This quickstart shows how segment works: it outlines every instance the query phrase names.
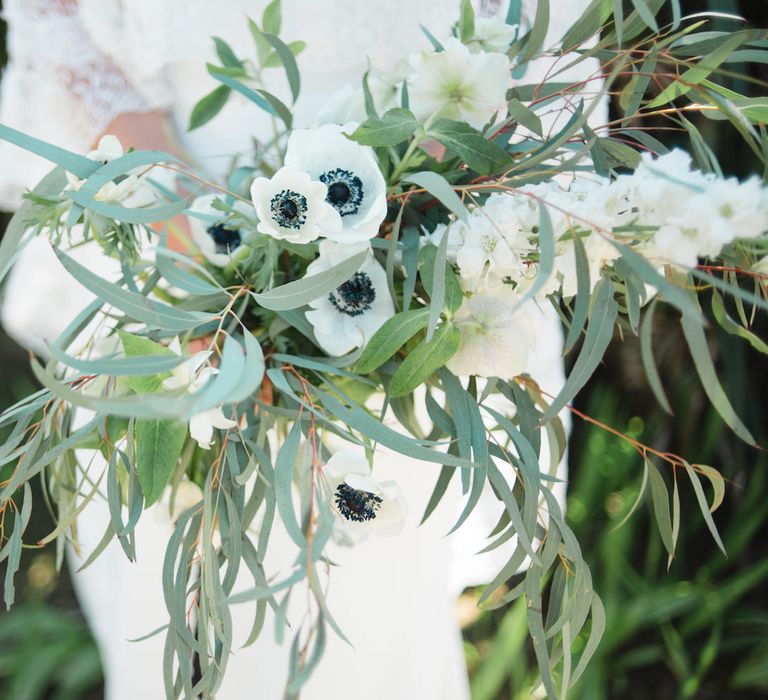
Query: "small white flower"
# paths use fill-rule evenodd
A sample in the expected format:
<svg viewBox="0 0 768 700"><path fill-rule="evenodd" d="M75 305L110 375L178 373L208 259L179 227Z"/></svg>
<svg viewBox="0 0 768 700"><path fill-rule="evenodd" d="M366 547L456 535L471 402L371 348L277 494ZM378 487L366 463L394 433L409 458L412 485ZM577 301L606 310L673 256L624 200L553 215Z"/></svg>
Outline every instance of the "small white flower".
<svg viewBox="0 0 768 700"><path fill-rule="evenodd" d="M362 86L345 85L333 93L319 108L316 119L316 126L330 123L342 125L351 122L363 122L367 117L365 106L365 99ZM381 77L369 73L368 80L368 85L377 113L382 114L388 110L399 106L398 96L400 87L396 78L391 79L387 76Z"/></svg>
<svg viewBox="0 0 768 700"><path fill-rule="evenodd" d="M417 117L426 119L437 113L443 117L463 121L478 129L482 128L495 112L502 112L505 108L506 91L510 83L510 62L504 54L483 52L473 53L456 39L450 38L444 42L444 51L425 51L412 58L414 73L408 80L410 105Z"/></svg>
<svg viewBox="0 0 768 700"><path fill-rule="evenodd" d="M188 216L192 240L206 259L212 264L218 267L225 267L232 261L233 255L240 247L242 243L242 238L240 230L223 223L224 213L212 206L213 202L221 197L213 193L196 198L190 207L189 212L200 216Z"/></svg>
<svg viewBox="0 0 768 700"><path fill-rule="evenodd" d="M163 383L164 388L171 390L187 388L190 393L198 392L218 370L209 366L203 366L207 361L212 351L203 351L193 355L187 360L173 369L170 376ZM209 450L213 442L214 429L230 429L236 427L238 422L225 417L221 407L215 407L194 415L189 422L190 435L202 449ZM181 348L178 338L175 338L168 347L177 354L181 356Z"/></svg>
<svg viewBox="0 0 768 700"><path fill-rule="evenodd" d="M517 212L519 208L517 199L503 194L494 194L489 197L484 206L474 209L465 223L459 223L460 234L463 240L456 253L456 260L465 289L473 290L498 286L508 277L515 279L521 276L525 270L523 258L532 248Z"/></svg>
<svg viewBox="0 0 768 700"><path fill-rule="evenodd" d="M369 251L368 259L351 278L327 295L310 302L311 309L305 315L313 327L316 338L325 351L334 356L343 355L357 347L363 347L385 321L394 315L394 306L388 289L385 271ZM330 241L321 241L318 259L308 266L307 275L317 274L334 266L363 250L370 249L367 243L347 245Z"/></svg>
<svg viewBox="0 0 768 700"><path fill-rule="evenodd" d="M632 175L626 176L629 180L628 197L642 224L652 226L661 226L668 223L686 207L686 202L698 192L703 192L707 186L707 177L698 171L692 170L690 155L680 149L675 149L657 158L645 152L642 156L640 164Z"/></svg>
<svg viewBox="0 0 768 700"><path fill-rule="evenodd" d="M448 241L446 247L446 259L453 264L456 264L456 259L459 251L462 247L464 243L464 225L455 220L447 224L438 224L435 228L433 232L424 234L420 240L420 244L425 245L433 245L438 248L444 235L448 235Z"/></svg>
<svg viewBox="0 0 768 700"><path fill-rule="evenodd" d="M293 243L308 243L323 235L340 233L342 227L340 214L325 201L329 189L321 182L313 180L310 175L285 165L270 179L262 177L256 179L251 186L251 196L259 219L258 230L277 239L286 240Z"/></svg>
<svg viewBox="0 0 768 700"><path fill-rule="evenodd" d="M695 228L683 228L677 225L669 224L664 224L654 233L653 238L640 247L640 252L654 264L661 265L668 263L680 266L687 269L695 267L702 247L698 232Z"/></svg>
<svg viewBox="0 0 768 700"><path fill-rule="evenodd" d="M322 470L328 489L331 509L336 517L335 536L343 544L356 544L371 534L383 536L395 536L401 532L406 522L407 511L402 489L393 481L377 481L373 479L369 465L364 455L353 450L343 449L333 454Z"/></svg>
<svg viewBox="0 0 768 700"><path fill-rule="evenodd" d="M503 288L492 292L481 292L465 300L453 319L462 334L458 352L447 362L447 368L456 375L467 376L497 377L503 380L508 380L526 371L529 363L529 356L535 346L536 338L534 321L529 311L531 301L519 304L519 296L509 289Z"/></svg>
<svg viewBox="0 0 768 700"><path fill-rule="evenodd" d="M387 211L386 184L372 148L361 145L347 138L344 134L353 132L357 126L356 122L343 125L327 124L315 129L294 131L288 140L285 162L287 166L307 173L327 186L326 202L336 210L341 218L342 229L336 232L329 231L324 234L330 239L348 243L368 240L376 236Z"/></svg>
<svg viewBox="0 0 768 700"><path fill-rule="evenodd" d="M95 200L110 203L119 203L132 208L146 206L155 200L155 196L151 188L147 185L139 173L144 169L138 169L128 173L118 182L111 181L104 184L95 195ZM100 140L96 148L88 153L86 157L91 160L106 164L124 155L124 149L118 138L113 135L105 135ZM79 178L71 173L65 172L69 188L76 191L80 189L85 180Z"/></svg>
<svg viewBox="0 0 768 700"><path fill-rule="evenodd" d="M651 239L641 246L643 254L657 262L673 263L688 268L695 266L699 257L717 258L724 246L739 238L754 238L768 229L768 189L764 188L758 178L751 178L743 183L734 178L724 179L692 169L690 156L683 151L675 150L656 159L646 153L634 174L620 178L627 190L627 196L640 224L659 227Z"/></svg>
<svg viewBox="0 0 768 700"><path fill-rule="evenodd" d="M552 291L561 288L562 296L567 298L575 296L578 291L575 245L572 238L558 243L558 253L555 257L553 275L551 281L555 287ZM586 255L590 278L590 293L601 278L602 269L620 256L619 250L605 237L593 231L585 236L581 236Z"/></svg>
<svg viewBox="0 0 768 700"><path fill-rule="evenodd" d="M684 209L675 220L680 225L684 224L699 231L702 244L699 254L708 257L715 257L725 245L736 239L749 239L757 237L768 230L768 189L764 188L758 177L753 177L741 183L735 178L722 179L722 178L711 179L702 193L695 194L686 201Z"/></svg>
<svg viewBox="0 0 768 700"><path fill-rule="evenodd" d="M504 53L508 50L509 46L516 36L518 29L518 25L512 25L490 18L480 17L476 17L474 22L475 26L474 36L466 43L472 52L482 51Z"/></svg>

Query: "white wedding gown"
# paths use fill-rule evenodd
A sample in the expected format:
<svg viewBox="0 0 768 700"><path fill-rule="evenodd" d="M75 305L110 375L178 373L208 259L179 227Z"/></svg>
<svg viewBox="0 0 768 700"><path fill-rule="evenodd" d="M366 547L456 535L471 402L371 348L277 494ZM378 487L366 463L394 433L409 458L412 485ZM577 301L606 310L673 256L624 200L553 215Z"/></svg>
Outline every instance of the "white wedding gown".
<svg viewBox="0 0 768 700"><path fill-rule="evenodd" d="M205 60L214 60L210 35L223 36L242 56L252 50L244 15L260 18L266 0L173 0L5 0L11 61L3 82L0 121L75 151L85 152L117 113L162 109L171 112L187 150L214 176L226 170L229 154L248 150L252 137L269 136L272 128L266 115L236 95L216 120L191 134L183 134L193 104L215 85L205 72ZM332 637L323 660L301 696L311 700L358 694L370 700L465 700L469 693L454 605L461 588L490 580L505 560L505 549L474 557L498 519L500 506L490 492L462 529L445 539L461 505L457 486L424 527L416 527L437 475L436 467L382 452L374 462L378 477L399 481L410 505L409 525L398 538L372 538L353 548L335 548L332 557L340 564L330 581L329 606L354 647ZM374 66L386 69L413 50L427 45L418 25L423 22L436 36L445 36L457 14L457 0L333 0L283 0L283 37L308 43L299 59L303 91L296 108L297 126L314 124L319 108L341 87L358 84L369 56ZM137 528L137 563L131 564L115 542L87 569L72 578L103 658L107 700L162 700L162 635L137 643L129 641L149 633L167 619L161 591L160 573L165 544L171 531L167 506L157 505L146 511ZM68 277L42 241L24 251L6 286L2 314L4 327L23 344L38 350L55 337L91 297ZM235 649L218 699L280 699L287 670L287 646L277 647L269 623L255 645L241 650L252 620L252 607L246 604L235 609ZM49 164L0 142L0 206L15 207L22 192L43 176ZM563 381L560 323L551 311L542 313L537 331L539 344L530 372L547 391L556 393ZM77 521L82 551L69 557L74 571L98 542L109 519L106 502L93 501ZM552 0L551 45L587 4L586 0ZM273 566L287 565L293 555L288 540L277 533L271 547ZM91 267L105 266L103 255L87 247L77 253ZM550 64L543 62L529 70L523 82L540 81ZM597 66L586 62L567 77L585 79ZM276 94L284 94L279 71L273 71ZM524 17L532 18L535 1L524 3ZM606 116L597 109L592 124L603 124ZM506 12L491 0L484 11Z"/></svg>

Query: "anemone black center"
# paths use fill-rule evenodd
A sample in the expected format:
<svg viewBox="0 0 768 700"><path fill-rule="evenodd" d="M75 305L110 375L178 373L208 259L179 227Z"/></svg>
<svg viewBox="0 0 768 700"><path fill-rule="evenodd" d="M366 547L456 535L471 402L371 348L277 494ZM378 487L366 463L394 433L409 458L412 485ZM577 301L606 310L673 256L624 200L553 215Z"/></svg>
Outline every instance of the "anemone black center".
<svg viewBox="0 0 768 700"><path fill-rule="evenodd" d="M292 190L284 189L273 197L270 202L270 210L274 221L283 228L299 229L306 222L307 202L306 198L302 195Z"/></svg>
<svg viewBox="0 0 768 700"><path fill-rule="evenodd" d="M369 276L364 272L356 272L353 276L334 291L329 294L329 299L332 305L340 312L352 317L356 317L371 309L371 305L377 296Z"/></svg>
<svg viewBox="0 0 768 700"><path fill-rule="evenodd" d="M339 207L349 201L350 195L350 190L347 184L343 182L335 182L328 187L328 192L327 199L334 207Z"/></svg>
<svg viewBox="0 0 768 700"><path fill-rule="evenodd" d="M334 494L334 501L338 511L345 519L355 522L363 522L375 519L382 502L382 498L368 491L354 489L345 483L340 483Z"/></svg>
<svg viewBox="0 0 768 700"><path fill-rule="evenodd" d="M227 228L224 224L218 223L207 228L207 233L213 238L216 253L221 254L227 254L233 251L241 245L241 232L237 229Z"/></svg>
<svg viewBox="0 0 768 700"><path fill-rule="evenodd" d="M319 175L319 180L327 186L328 190L326 201L336 209L341 216L353 215L359 211L363 198L363 184L359 177L347 170L341 168L337 168L325 172Z"/></svg>

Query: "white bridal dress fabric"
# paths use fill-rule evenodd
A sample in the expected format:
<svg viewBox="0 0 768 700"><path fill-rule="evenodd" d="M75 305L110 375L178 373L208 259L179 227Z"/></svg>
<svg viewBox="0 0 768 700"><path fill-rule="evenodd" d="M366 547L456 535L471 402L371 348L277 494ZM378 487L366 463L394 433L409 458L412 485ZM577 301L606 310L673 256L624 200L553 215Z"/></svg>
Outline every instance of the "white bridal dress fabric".
<svg viewBox="0 0 768 700"><path fill-rule="evenodd" d="M193 104L214 86L205 71L205 61L213 59L211 35L224 37L244 56L251 48L244 15L259 17L267 0L129 0L4 0L11 61L3 80L0 121L72 150L85 153L114 117L123 112L168 110L182 134ZM399 481L411 510L407 529L398 538L371 538L354 548L336 549L328 603L355 648L331 637L325 657L301 697L322 700L357 691L370 700L401 699L463 700L469 697L460 636L454 613L455 598L464 586L490 580L503 561L504 552L476 556L501 509L490 493L463 528L449 539L444 537L461 507L458 487L424 527L417 526L437 474L435 467L383 452L375 461L376 477ZM298 126L314 124L319 108L341 87L358 85L369 55L373 65L386 70L410 51L427 45L417 26L422 23L444 37L457 13L457 0L283 0L283 36L308 42L299 60L304 88L296 110ZM73 577L81 602L99 646L106 674L108 700L163 699L161 635L139 643L128 641L145 635L166 620L160 580L163 551L171 529L167 505L151 507L137 527L137 563L129 563L114 542L91 567ZM41 351L91 297L67 276L44 242L36 242L24 251L6 286L1 316L6 329L26 346ZM241 650L252 620L252 608L246 604L235 610L235 649L218 699L280 699L287 668L287 647L277 647L268 625L257 644ZM215 122L181 138L189 151L213 176L226 170L230 154L249 149L252 137L268 137L272 126L256 108L235 96ZM0 142L0 206L15 208L22 192L41 178L49 164ZM539 343L530 372L547 391L556 392L563 382L560 323L551 311L543 311L537 331ZM77 521L82 550L69 558L74 571L99 541L109 517L105 500L92 501ZM588 0L553 0L549 43L553 43L586 6ZM288 565L294 555L288 539L277 532L272 547L273 566ZM80 254L89 266L106 270L103 255L86 247ZM598 67L586 62L567 76L575 81L589 77ZM541 80L552 62L530 68L525 83ZM507 10L491 0L480 9L488 14ZM523 17L532 18L536 0L525 0ZM595 127L605 122L604 109L593 114ZM92 458L89 470L103 470L103 462ZM566 478L564 461L557 472Z"/></svg>

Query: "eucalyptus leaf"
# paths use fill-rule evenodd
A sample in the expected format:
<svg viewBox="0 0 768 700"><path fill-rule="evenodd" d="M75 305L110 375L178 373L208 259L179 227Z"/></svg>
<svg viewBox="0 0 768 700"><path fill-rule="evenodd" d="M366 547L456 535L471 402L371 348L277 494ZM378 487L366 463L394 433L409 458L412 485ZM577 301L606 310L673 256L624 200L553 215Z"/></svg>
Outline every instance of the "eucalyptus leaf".
<svg viewBox="0 0 768 700"><path fill-rule="evenodd" d="M212 120L223 108L226 104L231 94L231 87L224 85L220 85L202 98L196 103L192 110L188 126L188 131L194 130L202 126Z"/></svg>
<svg viewBox="0 0 768 700"><path fill-rule="evenodd" d="M370 339L366 345L356 367L357 372L361 374L369 374L389 359L410 339L427 325L429 316L429 308L420 308L399 313L387 320Z"/></svg>
<svg viewBox="0 0 768 700"><path fill-rule="evenodd" d="M364 263L370 254L368 250L364 250L353 255L327 270L303 278L262 293L251 293L259 305L265 308L277 311L282 311L295 309L330 293L352 277Z"/></svg>
<svg viewBox="0 0 768 700"><path fill-rule="evenodd" d="M420 127L418 120L408 109L395 108L386 112L380 117L371 117L364 122L350 135L351 139L363 145L380 147L381 146L392 146L402 143L415 133Z"/></svg>
<svg viewBox="0 0 768 700"><path fill-rule="evenodd" d="M155 327L173 331L186 330L202 324L212 317L208 314L186 312L166 304L129 291L109 282L100 276L92 272L58 249L53 249L62 264L75 279L104 302L122 311L132 318Z"/></svg>
<svg viewBox="0 0 768 700"><path fill-rule="evenodd" d="M393 397L402 396L408 394L430 377L436 370L443 366L458 350L461 338L461 334L458 328L450 322L446 322L439 327L431 341L423 343L413 350L409 354L394 374L390 387L390 393Z"/></svg>
<svg viewBox="0 0 768 700"><path fill-rule="evenodd" d="M463 220L466 220L468 213L466 208L456 193L444 177L434 172L428 171L423 171L417 173L411 174L404 178L403 182L410 182L418 186L423 188L438 199L444 206Z"/></svg>
<svg viewBox="0 0 768 700"><path fill-rule="evenodd" d="M85 179L102 166L100 162L92 160L28 135L22 132L0 123L0 140L4 140L60 166L80 178Z"/></svg>
<svg viewBox="0 0 768 700"><path fill-rule="evenodd" d="M442 303L438 304L436 310L440 311L444 308L450 313L455 313L460 307L464 299L462 289L455 273L449 263L445 262L445 258L443 255L443 284ZM432 245L424 245L419 252L419 274L425 289L430 296L434 297L436 276L435 272L436 263L439 247ZM446 231L440 244L447 246L449 235Z"/></svg>
<svg viewBox="0 0 768 700"><path fill-rule="evenodd" d="M138 419L135 425L134 431L136 442L136 468L144 499L144 506L148 507L160 499L179 460L187 433L187 427L174 420L147 420Z"/></svg>
<svg viewBox="0 0 768 700"><path fill-rule="evenodd" d="M472 169L484 175L500 172L512 164L511 158L502 147L493 141L489 141L479 132L464 122L455 121L443 118L438 120L428 128L428 135L446 147L446 149L457 156Z"/></svg>
<svg viewBox="0 0 768 700"><path fill-rule="evenodd" d="M578 392L586 383L601 361L613 335L614 324L616 319L618 306L613 297L613 290L611 282L604 279L598 285L595 291L592 313L588 324L582 349L562 389L541 418L542 423L550 420L575 397Z"/></svg>
<svg viewBox="0 0 768 700"><path fill-rule="evenodd" d="M655 518L659 532L665 547L670 556L674 556L675 550L675 545L672 534L672 522L670 512L670 506L668 490L665 482L658 469L649 458L645 458L645 464L649 478L653 507Z"/></svg>

